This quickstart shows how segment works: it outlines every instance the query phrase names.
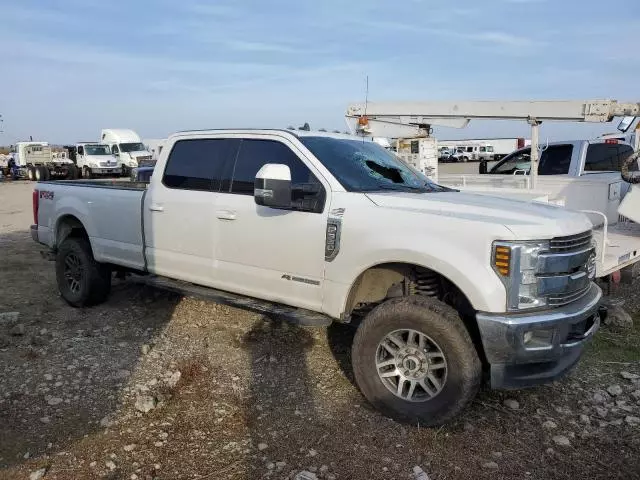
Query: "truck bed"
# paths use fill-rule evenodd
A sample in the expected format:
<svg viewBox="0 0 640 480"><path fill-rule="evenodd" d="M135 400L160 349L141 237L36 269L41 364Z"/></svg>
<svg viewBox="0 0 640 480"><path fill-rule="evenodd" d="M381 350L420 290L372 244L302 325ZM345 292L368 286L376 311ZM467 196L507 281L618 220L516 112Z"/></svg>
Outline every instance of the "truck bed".
<svg viewBox="0 0 640 480"><path fill-rule="evenodd" d="M53 181L39 182L35 188L40 191L38 214L38 229L39 241L55 248L61 229L61 222L73 223L75 218L83 225L90 239L96 261L112 263L140 270L145 268L142 225L142 205L148 184L121 180L72 180L70 181Z"/></svg>

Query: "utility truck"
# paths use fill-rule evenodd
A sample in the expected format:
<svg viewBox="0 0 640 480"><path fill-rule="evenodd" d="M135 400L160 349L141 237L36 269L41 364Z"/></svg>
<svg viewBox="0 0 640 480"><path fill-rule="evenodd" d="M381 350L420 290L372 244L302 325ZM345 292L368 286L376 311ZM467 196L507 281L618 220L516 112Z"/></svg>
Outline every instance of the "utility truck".
<svg viewBox="0 0 640 480"><path fill-rule="evenodd" d="M432 125L463 128L473 119L524 120L531 125L531 148L516 152L492 168L495 175L452 175L439 177L439 182L445 185L480 194L550 202L582 211L589 216L594 227L593 237L597 246L596 267L597 277L607 277L618 272L629 273L632 266L640 260L640 229L637 223L619 222L619 207L628 188L620 174L620 166L629 155L631 149L613 138L594 142L568 142L549 146L546 155L542 149L544 163L540 161L539 126L543 121L609 122L615 117L636 117L640 115L640 103L623 103L611 100L587 101L425 102L372 103L351 105L347 111L346 120L352 130L361 134L376 134L381 131L406 137L427 137ZM508 167L511 175L499 174L500 169ZM629 129L633 121L626 121L624 127ZM613 173L605 171L615 164ZM480 168L486 169L486 164L481 163ZM540 173L553 173L539 177Z"/></svg>
<svg viewBox="0 0 640 480"><path fill-rule="evenodd" d="M601 289L594 283L595 257L590 221L585 215L558 207L465 193L438 185L369 138L309 131L245 129L182 132L168 137L149 184L125 182L40 182L34 190L32 238L54 252L57 284L63 299L76 308L104 302L109 296L112 272L131 273L136 281L273 315L307 326L325 326L333 322L352 323L357 329L352 349L353 376L369 402L393 418L434 426L450 420L472 401L484 381L493 388L519 388L550 381L567 372L579 359L584 346L599 328Z"/></svg>
<svg viewBox="0 0 640 480"><path fill-rule="evenodd" d="M100 143L108 145L112 153L118 160L120 170L122 176L129 176L132 168L140 166L152 160L152 155L147 149L136 132L129 129L103 129L101 133L101 138Z"/></svg>

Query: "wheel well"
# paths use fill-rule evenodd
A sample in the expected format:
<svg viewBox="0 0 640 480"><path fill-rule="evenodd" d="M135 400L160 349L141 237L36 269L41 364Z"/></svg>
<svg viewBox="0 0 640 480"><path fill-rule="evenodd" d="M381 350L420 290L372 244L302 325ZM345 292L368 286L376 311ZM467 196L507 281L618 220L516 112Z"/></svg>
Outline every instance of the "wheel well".
<svg viewBox="0 0 640 480"><path fill-rule="evenodd" d="M57 224L56 233L56 240L55 245L58 246L67 238L71 236L81 237L89 239L88 234L82 222L72 215L66 215L61 217Z"/></svg>
<svg viewBox="0 0 640 480"><path fill-rule="evenodd" d="M458 312L474 343L482 360L486 362L479 331L475 316L475 310L467 297L456 285L443 275L430 269L416 265L404 263L387 263L371 267L358 276L352 286L348 297L344 315L345 318L358 317L367 313L384 301L390 298L413 295L420 295L433 297L451 306Z"/></svg>

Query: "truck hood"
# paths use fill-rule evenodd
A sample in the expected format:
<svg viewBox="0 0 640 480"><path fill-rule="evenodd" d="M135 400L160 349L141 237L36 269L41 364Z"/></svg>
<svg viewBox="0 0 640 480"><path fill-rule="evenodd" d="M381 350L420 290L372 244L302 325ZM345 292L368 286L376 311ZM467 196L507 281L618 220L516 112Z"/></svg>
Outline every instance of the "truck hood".
<svg viewBox="0 0 640 480"><path fill-rule="evenodd" d="M151 155L151 153L147 151L133 151L131 152L125 152L128 153L132 158L145 157L150 157Z"/></svg>
<svg viewBox="0 0 640 480"><path fill-rule="evenodd" d="M367 193L367 197L376 205L380 207L462 219L486 223L501 224L512 232L517 240L540 240L580 233L592 229L592 224L586 215L548 204L507 199L497 197L456 192L423 193L385 192L383 193Z"/></svg>

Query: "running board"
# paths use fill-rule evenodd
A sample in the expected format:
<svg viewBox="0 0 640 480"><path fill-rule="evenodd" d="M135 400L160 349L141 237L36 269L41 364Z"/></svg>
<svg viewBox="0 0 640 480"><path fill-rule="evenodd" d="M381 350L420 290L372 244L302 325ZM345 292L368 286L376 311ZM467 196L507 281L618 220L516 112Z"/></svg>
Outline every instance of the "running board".
<svg viewBox="0 0 640 480"><path fill-rule="evenodd" d="M131 277L134 282L165 290L214 302L255 312L277 316L289 322L302 326L313 326L322 327L330 325L333 320L329 317L320 313L305 309L291 307L284 305L231 293L190 283L157 276L135 276Z"/></svg>

